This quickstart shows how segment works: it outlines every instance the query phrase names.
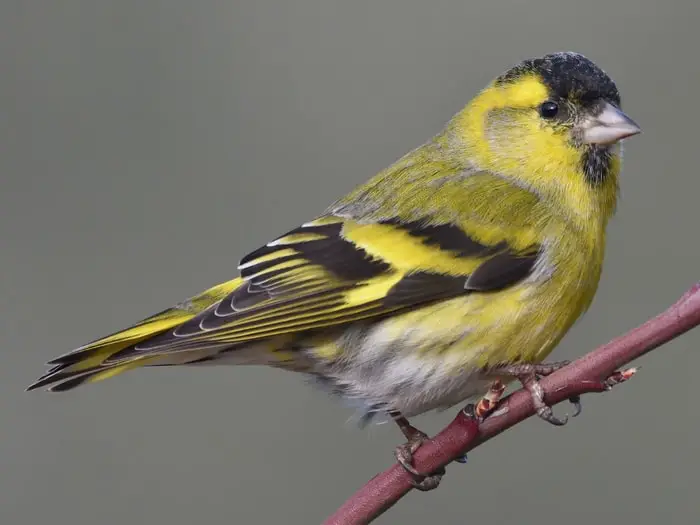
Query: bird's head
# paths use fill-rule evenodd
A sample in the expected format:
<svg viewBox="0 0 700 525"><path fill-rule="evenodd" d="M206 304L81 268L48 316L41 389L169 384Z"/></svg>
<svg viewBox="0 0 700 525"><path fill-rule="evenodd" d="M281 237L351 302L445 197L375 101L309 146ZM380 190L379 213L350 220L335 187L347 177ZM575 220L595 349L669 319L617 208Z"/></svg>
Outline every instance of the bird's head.
<svg viewBox="0 0 700 525"><path fill-rule="evenodd" d="M616 85L606 73L583 55L568 52L551 54L540 58L525 60L499 76L476 97L453 120L449 128L451 140L461 144L469 162L476 168L485 169L529 187L556 202L567 202L567 207L583 214L597 213L607 215L613 211L617 193L617 177L619 170L619 140L640 133L640 128L620 110L620 96Z"/></svg>

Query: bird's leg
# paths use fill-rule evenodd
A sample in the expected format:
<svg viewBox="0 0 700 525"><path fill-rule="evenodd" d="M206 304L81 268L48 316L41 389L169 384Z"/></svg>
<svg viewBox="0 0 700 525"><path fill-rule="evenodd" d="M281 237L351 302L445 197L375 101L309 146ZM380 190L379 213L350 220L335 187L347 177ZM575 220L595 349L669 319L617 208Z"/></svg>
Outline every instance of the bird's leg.
<svg viewBox="0 0 700 525"><path fill-rule="evenodd" d="M413 455L424 442L430 438L426 434L412 426L406 418L396 411L392 411L390 414L408 441L395 449L395 456L400 465L412 475L412 485L417 489L423 491L427 491L435 489L439 484L441 479L445 472L444 467L429 475L418 472L413 466Z"/></svg>
<svg viewBox="0 0 700 525"><path fill-rule="evenodd" d="M498 366L490 369L490 373L512 376L518 379L526 390L530 393L538 416L544 420L554 425L559 426L566 424L568 420L568 416L562 419L557 417L553 414L552 408L544 402L544 397L542 388L538 381L538 377L547 376L569 364L569 360L559 362L535 364L522 363ZM573 418L581 413L581 404L579 396L574 396L569 400L575 406Z"/></svg>
<svg viewBox="0 0 700 525"><path fill-rule="evenodd" d="M445 472L444 467L429 475L422 474L413 467L413 455L424 442L429 439L427 435L410 424L408 420L398 411L389 411L390 415L406 438L407 442L397 447L395 451L396 458L400 465L413 476L412 484L416 488L425 492L436 488ZM476 405L467 405L470 410L466 413L480 422L492 412L501 398L506 388L503 382L497 379L491 385L488 391L479 401ZM467 459L466 454L454 461L465 463Z"/></svg>

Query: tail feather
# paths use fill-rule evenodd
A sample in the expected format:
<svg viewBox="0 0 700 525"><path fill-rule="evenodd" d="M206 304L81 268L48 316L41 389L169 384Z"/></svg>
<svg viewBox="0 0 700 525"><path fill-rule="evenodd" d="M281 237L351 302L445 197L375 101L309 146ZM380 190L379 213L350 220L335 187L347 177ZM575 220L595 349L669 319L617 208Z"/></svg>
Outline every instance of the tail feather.
<svg viewBox="0 0 700 525"><path fill-rule="evenodd" d="M59 392L69 390L83 384L99 381L131 369L158 363L168 348L161 348L158 353L143 353L139 355L133 355L124 360L108 362L110 357L122 351L171 329L187 321L223 298L243 282L239 278L216 286L172 308L167 309L145 319L126 329L101 338L46 363L52 368L28 387L27 391L51 385L50 391Z"/></svg>
<svg viewBox="0 0 700 525"><path fill-rule="evenodd" d="M130 362L117 365L105 366L97 366L90 369L79 371L71 371L61 370L48 374L31 385L27 390L31 390L48 385L52 385L48 390L52 392L62 392L70 390L86 383L91 383L105 379L131 369L147 365L147 361L152 360L158 356L151 356L150 359L146 357L140 359L136 359Z"/></svg>

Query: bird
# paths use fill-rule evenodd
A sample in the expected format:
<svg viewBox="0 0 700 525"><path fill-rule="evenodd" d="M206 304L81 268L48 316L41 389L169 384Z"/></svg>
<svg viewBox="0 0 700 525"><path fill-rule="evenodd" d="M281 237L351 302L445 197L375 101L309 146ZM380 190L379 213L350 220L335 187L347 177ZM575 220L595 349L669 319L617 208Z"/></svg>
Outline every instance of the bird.
<svg viewBox="0 0 700 525"><path fill-rule="evenodd" d="M616 209L621 165L621 141L642 131L622 110L619 90L607 73L585 56L572 52L559 52L521 61L488 83L433 137L310 219L241 258L237 276L130 326L49 361L50 369L27 389L45 387L60 393L140 367L186 365L266 365L301 373L360 408L364 419L381 414L396 421L408 441L395 452L400 463L415 476L414 486L427 490L439 481L440 472L428 477L412 469L411 456L427 437L406 419L436 409L444 409L485 393L498 382L520 381L531 394L539 417L558 426L565 423L546 405L537 379L563 365L543 362L579 317L590 307L598 286L604 258L607 226Z"/></svg>

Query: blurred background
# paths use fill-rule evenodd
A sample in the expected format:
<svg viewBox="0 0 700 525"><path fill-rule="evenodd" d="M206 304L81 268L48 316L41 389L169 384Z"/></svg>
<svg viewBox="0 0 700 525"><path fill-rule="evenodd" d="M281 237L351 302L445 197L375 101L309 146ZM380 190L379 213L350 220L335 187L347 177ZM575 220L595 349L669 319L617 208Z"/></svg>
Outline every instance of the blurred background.
<svg viewBox="0 0 700 525"><path fill-rule="evenodd" d="M362 430L349 421L353 412L293 374L256 367L140 370L63 395L23 391L50 358L142 318L234 275L240 256L315 215L329 203L431 136L488 81L521 59L560 50L582 51L612 75L622 92L624 108L645 130L626 144L622 199L611 229L603 281L593 307L551 357L559 360L579 355L661 312L700 277L697 200L700 187L697 165L699 4L693 1L643 1L285 0L186 1L182 0L65 0L58 2L3 0L0 4L0 271L0 524L150 524L317 524L376 472L390 465L401 434L389 424ZM699 329L640 360L644 370L631 382L607 395L584 398L584 415L559 430L532 419L471 453L467 466L453 465L438 492L412 493L378 523L565 523L694 524L699 522L700 440L696 379L700 366ZM415 419L417 426L433 434L452 418L456 410Z"/></svg>

